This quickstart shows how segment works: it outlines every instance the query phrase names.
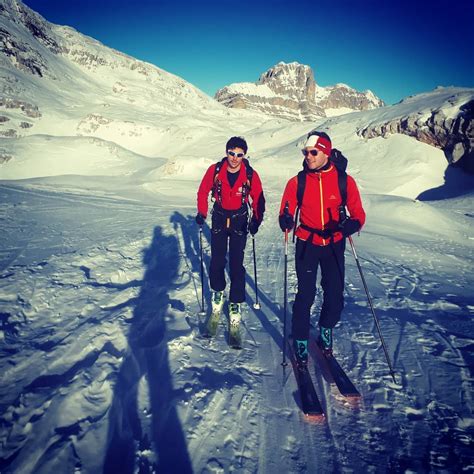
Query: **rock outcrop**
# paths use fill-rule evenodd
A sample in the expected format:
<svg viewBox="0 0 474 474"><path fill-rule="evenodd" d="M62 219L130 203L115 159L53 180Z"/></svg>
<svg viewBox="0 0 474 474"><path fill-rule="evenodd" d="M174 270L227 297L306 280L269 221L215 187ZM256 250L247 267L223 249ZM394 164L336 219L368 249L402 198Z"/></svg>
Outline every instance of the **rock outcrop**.
<svg viewBox="0 0 474 474"><path fill-rule="evenodd" d="M372 123L358 131L359 135L365 138L384 137L396 133L404 134L415 138L420 141L439 148L443 150L449 163L460 167L470 173L474 173L474 91L470 94L448 94L441 105L437 104L427 109L423 109L400 116L391 117L384 121ZM421 94L417 96L409 97L400 102L401 106L412 103L418 100L428 102L425 97L429 94ZM438 88L439 92L443 94L444 88Z"/></svg>

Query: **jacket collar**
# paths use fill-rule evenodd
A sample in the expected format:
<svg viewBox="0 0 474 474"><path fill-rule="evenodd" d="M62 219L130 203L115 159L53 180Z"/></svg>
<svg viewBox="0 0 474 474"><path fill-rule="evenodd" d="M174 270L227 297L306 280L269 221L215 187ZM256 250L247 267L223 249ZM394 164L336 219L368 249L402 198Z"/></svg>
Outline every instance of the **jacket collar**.
<svg viewBox="0 0 474 474"><path fill-rule="evenodd" d="M322 167L318 169L314 170L310 170L307 165L305 159L303 162L303 168L307 174L313 174L320 173L324 172L331 171L334 167L330 160Z"/></svg>

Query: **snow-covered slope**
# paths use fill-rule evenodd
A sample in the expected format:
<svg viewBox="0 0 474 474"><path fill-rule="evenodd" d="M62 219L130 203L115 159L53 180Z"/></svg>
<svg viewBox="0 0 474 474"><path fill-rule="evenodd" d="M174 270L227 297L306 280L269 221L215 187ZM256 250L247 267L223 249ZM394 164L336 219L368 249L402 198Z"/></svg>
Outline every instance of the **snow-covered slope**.
<svg viewBox="0 0 474 474"><path fill-rule="evenodd" d="M171 143L176 145L175 149L205 146L210 129L225 134L229 133L225 123L228 119L254 121L256 125L268 119L258 114L244 111L230 111L187 82L159 68L120 53L68 27L51 24L17 0L4 0L0 10L0 136L11 138L35 135L74 136L92 136L113 142L134 152L149 156L159 156Z"/></svg>
<svg viewBox="0 0 474 474"><path fill-rule="evenodd" d="M393 106L305 123L294 123L249 112L225 109L180 79L108 49L70 29L49 24L15 1L1 3L3 45L18 55L2 55L2 130L7 132L0 145L0 465L1 473L192 472L469 472L473 463L472 364L474 297L473 178L448 165L442 151L403 133L366 138L361 133L367 126L449 105L440 95L464 99L472 90L435 91ZM363 396L357 403L343 398L317 362L310 369L326 415L319 423L310 423L301 416L294 375L281 367L283 343L284 243L276 218L284 183L301 169L301 148L306 132L315 127L326 131L349 160L348 172L357 179L368 218L361 235L354 240L397 375L397 384L391 381L354 260L346 254L346 307L335 333L335 353ZM249 141L251 160L263 180L268 212L255 240L261 310L253 310L255 283L251 245L246 249L247 301L243 322L244 349L236 352L227 346L227 316L223 320L215 341L200 339L200 239L194 219L196 190L207 167L221 157L226 139L240 133ZM291 243L289 259L289 314L297 285ZM206 270L210 255L210 231L205 226L202 242ZM316 326L322 297L320 286L311 321ZM205 269L204 295L209 308L209 288Z"/></svg>

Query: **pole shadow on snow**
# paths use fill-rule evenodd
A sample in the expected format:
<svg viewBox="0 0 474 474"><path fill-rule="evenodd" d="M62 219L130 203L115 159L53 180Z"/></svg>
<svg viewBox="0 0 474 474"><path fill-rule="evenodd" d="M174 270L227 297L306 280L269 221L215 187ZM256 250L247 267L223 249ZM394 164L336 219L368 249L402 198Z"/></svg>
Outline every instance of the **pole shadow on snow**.
<svg viewBox="0 0 474 474"><path fill-rule="evenodd" d="M283 344L284 344L282 331L283 329L283 325L280 329L274 326L263 311L256 309L254 312L261 325L272 338L281 351L283 351ZM264 306L268 307L271 312L277 317L279 321L283 324L283 305L279 305L270 299L268 297L263 289L259 287L258 292L259 302ZM255 301L255 280L251 277L247 270L246 279L247 288L251 287L251 292L247 291L247 300L250 308ZM287 313L287 326L290 321L290 313ZM248 251L253 252L250 248ZM259 271L257 267L257 275Z"/></svg>
<svg viewBox="0 0 474 474"><path fill-rule="evenodd" d="M180 248L184 261L193 277L194 292L196 297L196 316L201 309L201 284L200 273L201 269L200 264L200 245L199 228L193 216L185 216L180 213L175 211L170 219L179 242L179 231L180 229L183 241L184 249ZM203 249L204 277L204 296L206 309L210 307L211 301L210 290L208 276L208 271L210 260L209 250ZM210 229L206 223L203 227L203 247L207 242L210 249ZM200 328L202 331L204 322L198 319ZM194 322L188 321L192 328ZM198 275L197 279L193 275Z"/></svg>
<svg viewBox="0 0 474 474"><path fill-rule="evenodd" d="M184 473L193 472L183 431L174 402L176 396L173 387L166 333L166 316L168 304L173 304L168 295L178 274L179 254L177 239L172 236L164 236L160 227L155 227L151 245L143 250L143 264L145 269L140 294L133 302L135 306L128 336L128 349L117 377L112 404L109 413L108 449L104 460L104 473L133 473L135 468L137 450L155 450L158 465L153 466L157 472L177 472ZM142 432L138 403L140 381L144 377L148 381L148 391L150 424L149 435ZM139 471L148 471L152 467L145 456L137 462Z"/></svg>

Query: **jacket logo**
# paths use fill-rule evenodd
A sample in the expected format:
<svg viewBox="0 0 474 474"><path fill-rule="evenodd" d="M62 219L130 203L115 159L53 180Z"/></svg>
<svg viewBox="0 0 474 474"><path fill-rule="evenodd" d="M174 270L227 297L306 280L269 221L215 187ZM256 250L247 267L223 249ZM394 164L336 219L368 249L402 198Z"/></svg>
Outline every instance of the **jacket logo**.
<svg viewBox="0 0 474 474"><path fill-rule="evenodd" d="M335 195L334 194L330 194L332 195L328 198L331 200L333 200L337 199Z"/></svg>

